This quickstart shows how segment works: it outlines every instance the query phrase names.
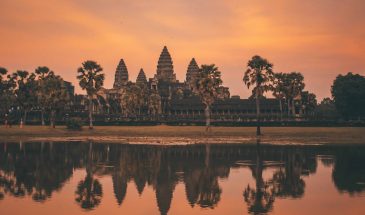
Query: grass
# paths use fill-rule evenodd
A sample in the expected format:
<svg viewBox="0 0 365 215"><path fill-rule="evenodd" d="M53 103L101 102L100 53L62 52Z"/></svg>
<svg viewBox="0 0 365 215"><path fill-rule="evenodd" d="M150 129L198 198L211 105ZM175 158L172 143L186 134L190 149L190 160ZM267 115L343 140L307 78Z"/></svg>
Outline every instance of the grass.
<svg viewBox="0 0 365 215"><path fill-rule="evenodd" d="M224 142L252 142L256 137L255 135L256 127L212 127L212 131L209 134L205 133L205 127L201 126L168 126L162 125L160 126L96 126L91 130L85 127L80 131L71 131L61 126L54 129L49 127L35 126L26 126L22 128L15 126L11 128L6 128L0 125L0 141L17 141L21 140L28 141L43 139L44 140L81 140L94 139L100 141L117 140L127 140L131 142L143 139L145 142L156 141L156 139L167 139L171 141L197 140L214 142L214 140L220 140ZM365 128L361 127L262 127L263 136L261 138L262 142L285 144L302 144L309 143L313 144L340 143L352 143L365 144Z"/></svg>

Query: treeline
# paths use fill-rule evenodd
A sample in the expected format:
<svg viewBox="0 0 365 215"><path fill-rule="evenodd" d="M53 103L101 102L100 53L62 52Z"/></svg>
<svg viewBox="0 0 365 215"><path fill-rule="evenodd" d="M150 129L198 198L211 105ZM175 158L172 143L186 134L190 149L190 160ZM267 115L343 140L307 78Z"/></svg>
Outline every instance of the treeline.
<svg viewBox="0 0 365 215"><path fill-rule="evenodd" d="M0 68L0 101L1 99L0 108L1 115L4 117L5 126L9 126L9 115L15 112L19 113L20 117L19 121L21 126L25 125L27 118L27 114L34 109L39 109L41 113L41 121L42 125L45 125L44 115L47 113L50 117L50 124L53 128L55 125L55 117L57 112L64 109L69 104L71 96L66 89L63 79L52 71L47 67L38 67L31 73L27 71L19 70L13 73L9 74L5 68Z"/></svg>
<svg viewBox="0 0 365 215"><path fill-rule="evenodd" d="M259 56L254 56L248 61L246 70L243 75L243 83L253 92L250 98L256 100L257 134L261 134L260 127L261 116L260 111L260 102L266 93L270 92L280 103L281 119L284 115L296 117L296 109L300 109L302 115L311 115L317 119L325 119L362 120L365 116L365 77L358 74L349 73L345 75L340 75L335 79L331 88L332 98L325 98L318 105L316 95L305 90L304 76L300 72L282 73L274 73L273 64L266 59ZM47 67L37 67L34 72L19 70L10 74L5 68L0 68L0 113L6 125L9 125L9 115L16 112L19 119L18 122L22 125L26 123L28 113L33 110L40 111L40 122L45 125L45 115L49 116L49 124L54 127L56 115L67 109L72 112L73 96L67 89L62 78ZM199 72L190 82L193 87L192 91L200 98L205 107L205 113L207 130L209 131L212 105L218 98L222 84L221 73L216 65L201 65ZM161 98L158 93L157 89L148 89L133 83L129 83L118 101L106 101L112 109L112 103L120 103L116 105L125 113L137 113L144 104L148 108L148 114L155 115L161 114ZM93 106L98 98L104 83L104 75L102 67L94 61L85 61L77 71L77 77L80 87L86 91L87 97L89 127L93 128Z"/></svg>

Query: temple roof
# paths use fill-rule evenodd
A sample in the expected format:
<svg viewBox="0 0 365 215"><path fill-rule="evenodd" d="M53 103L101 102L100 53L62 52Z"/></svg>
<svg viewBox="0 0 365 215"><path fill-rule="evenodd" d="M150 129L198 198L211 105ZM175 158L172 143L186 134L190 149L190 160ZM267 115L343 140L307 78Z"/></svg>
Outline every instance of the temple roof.
<svg viewBox="0 0 365 215"><path fill-rule="evenodd" d="M189 64L186 75L186 81L188 82L197 75L198 75L199 71L199 67L195 59L196 58L192 58L192 59Z"/></svg>
<svg viewBox="0 0 365 215"><path fill-rule="evenodd" d="M141 68L137 77L136 82L138 84L147 84L147 79L144 71L143 68Z"/></svg>
<svg viewBox="0 0 365 215"><path fill-rule="evenodd" d="M123 59L121 59L117 67L115 74L115 79L114 83L113 88L119 88L126 84L128 81L128 72L127 68Z"/></svg>
<svg viewBox="0 0 365 215"><path fill-rule="evenodd" d="M164 46L159 58L157 68L157 78L160 80L162 80L170 82L175 82L176 80L176 75L174 74L173 65L172 59L170 54L166 46Z"/></svg>

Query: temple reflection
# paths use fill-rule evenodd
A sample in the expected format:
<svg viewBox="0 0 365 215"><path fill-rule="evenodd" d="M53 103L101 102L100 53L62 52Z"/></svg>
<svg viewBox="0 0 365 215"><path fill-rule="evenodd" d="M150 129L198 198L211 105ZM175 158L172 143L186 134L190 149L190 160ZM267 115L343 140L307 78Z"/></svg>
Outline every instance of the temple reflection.
<svg viewBox="0 0 365 215"><path fill-rule="evenodd" d="M43 202L52 197L53 193L59 191L72 176L75 169L81 169L85 171L85 176L74 188L74 201L81 208L87 210L97 208L102 202L103 195L114 195L117 204L122 205L128 194L128 186L135 186L140 196L147 186L154 190L156 198L156 204L161 214L168 214L176 187L179 183L184 183L187 202L191 207L214 208L220 203L223 190L220 184L220 179L228 178L232 168L245 168L251 171L253 182L242 184L242 200L247 206L247 212L254 214L267 214L274 210L275 200L282 198L302 198L305 194L306 185L304 177L317 172L317 162L321 162L332 169L332 177L334 186L341 192L346 192L352 195L363 193L365 189L365 146L288 146L253 144L240 145L236 144L213 145L207 144L180 146L163 146L95 143L91 142L87 143L75 142L70 143L54 142L43 142L39 143L0 143L0 201L8 196L19 197L29 197L38 202ZM102 183L97 179L101 176L111 176L114 194L104 193ZM268 176L264 178L263 173L270 169Z"/></svg>

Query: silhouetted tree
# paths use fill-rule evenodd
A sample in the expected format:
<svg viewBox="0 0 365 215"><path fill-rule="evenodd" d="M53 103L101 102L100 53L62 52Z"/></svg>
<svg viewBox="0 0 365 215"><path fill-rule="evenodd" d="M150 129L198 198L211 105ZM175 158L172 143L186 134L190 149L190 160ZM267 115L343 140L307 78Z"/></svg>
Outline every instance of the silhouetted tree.
<svg viewBox="0 0 365 215"><path fill-rule="evenodd" d="M57 112L63 109L69 100L69 96L67 91L65 88L64 83L61 77L56 75L52 74L48 75L43 81L43 87L42 87L45 94L44 97L44 102L45 108L47 108L50 112L50 121L51 127L55 127L55 117Z"/></svg>
<svg viewBox="0 0 365 215"><path fill-rule="evenodd" d="M257 55L252 57L252 59L248 61L247 65L247 69L244 74L243 81L248 88L254 86L255 93L257 122L257 130L256 134L261 136L260 121L260 97L263 93L272 89L272 84L274 76L273 70L273 65L267 60Z"/></svg>
<svg viewBox="0 0 365 215"><path fill-rule="evenodd" d="M14 103L15 99L14 90L16 86L14 79L12 79L10 75L7 75L8 71L4 68L0 67L0 102L1 100L0 107L0 114L5 117L4 118L5 126L7 126L11 123L9 121L10 115L10 109Z"/></svg>
<svg viewBox="0 0 365 215"><path fill-rule="evenodd" d="M48 67L39 67L35 70L35 74L37 74L38 88L37 87L38 105L41 110L41 123L43 127L45 124L44 116L47 103L47 93L45 89L46 84L45 81L49 74L53 74L53 70L52 72Z"/></svg>
<svg viewBox="0 0 365 215"><path fill-rule="evenodd" d="M93 127L93 121L92 117L93 107L93 97L96 96L98 91L100 90L104 83L104 75L102 72L103 70L101 66L94 61L86 61L82 63L82 68L81 66L78 70L78 74L77 78L79 82L80 87L84 90L86 90L88 98L89 104L89 128L92 129Z"/></svg>
<svg viewBox="0 0 365 215"><path fill-rule="evenodd" d="M342 116L346 118L356 118L365 117L365 77L358 74L349 73L345 75L338 75L334 81L331 90L332 96L334 100L335 105L337 109Z"/></svg>
<svg viewBox="0 0 365 215"><path fill-rule="evenodd" d="M283 116L283 100L285 97L286 88L284 79L285 75L284 73L276 73L274 74L273 89L273 96L279 101L280 113L280 120L282 120Z"/></svg>
<svg viewBox="0 0 365 215"><path fill-rule="evenodd" d="M205 106L206 129L206 131L210 131L210 124L211 106L217 98L218 94L218 90L222 83L221 77L221 73L218 69L214 64L210 64L212 65L202 65L197 76L195 81L197 93L199 95L202 102Z"/></svg>
<svg viewBox="0 0 365 215"><path fill-rule="evenodd" d="M17 87L16 87L15 91L16 103L20 109L22 111L23 115L20 121L20 124L26 124L27 114L36 104L37 102L37 84L35 79L36 75L34 73L30 73L26 71L18 71L15 73L13 73L11 78L15 81Z"/></svg>
<svg viewBox="0 0 365 215"><path fill-rule="evenodd" d="M319 103L315 110L315 115L317 118L324 119L336 119L339 115L334 103L334 101L330 98L326 97Z"/></svg>

